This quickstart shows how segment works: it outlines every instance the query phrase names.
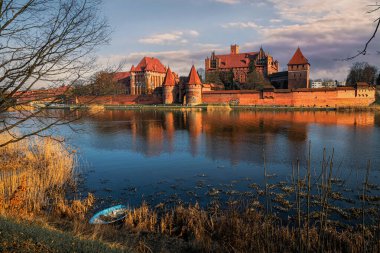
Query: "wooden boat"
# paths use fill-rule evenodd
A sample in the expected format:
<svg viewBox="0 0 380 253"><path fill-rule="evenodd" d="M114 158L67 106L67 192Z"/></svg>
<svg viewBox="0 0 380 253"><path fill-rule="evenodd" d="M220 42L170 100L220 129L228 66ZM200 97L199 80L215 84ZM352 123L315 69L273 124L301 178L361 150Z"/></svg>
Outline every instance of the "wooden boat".
<svg viewBox="0 0 380 253"><path fill-rule="evenodd" d="M118 206L111 207L101 211L97 213L90 219L89 223L92 224L96 225L100 224L101 225L114 223L118 221L120 221L124 218L125 218L129 210L126 206L122 205L118 205Z"/></svg>

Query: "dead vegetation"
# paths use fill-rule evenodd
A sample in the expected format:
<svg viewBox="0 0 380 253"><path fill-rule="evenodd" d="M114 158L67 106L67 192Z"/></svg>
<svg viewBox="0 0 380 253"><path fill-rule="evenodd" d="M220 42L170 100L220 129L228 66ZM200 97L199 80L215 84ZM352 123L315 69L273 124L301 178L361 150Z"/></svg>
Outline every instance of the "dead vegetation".
<svg viewBox="0 0 380 253"><path fill-rule="evenodd" d="M61 193L66 185L73 182L75 163L75 156L61 143L49 138L34 138L32 139L27 139L14 143L8 145L0 149L0 198L2 203L0 212L35 213L48 206L52 206L52 202L57 201L58 193ZM1 140L12 138L10 135L0 135Z"/></svg>

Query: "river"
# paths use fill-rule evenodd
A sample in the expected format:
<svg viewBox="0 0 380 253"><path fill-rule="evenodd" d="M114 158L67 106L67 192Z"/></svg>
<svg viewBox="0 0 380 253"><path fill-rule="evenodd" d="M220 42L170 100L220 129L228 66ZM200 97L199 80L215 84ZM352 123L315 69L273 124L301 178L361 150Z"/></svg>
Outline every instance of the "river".
<svg viewBox="0 0 380 253"><path fill-rule="evenodd" d="M301 112L269 111L216 111L212 112L184 111L170 112L129 110L131 111L107 111L85 116L71 124L74 132L67 126L61 126L55 130L55 134L65 137L67 143L76 150L83 180L79 188L79 194L84 195L88 192L93 192L97 198L99 207L120 203L132 206L140 205L144 201L154 205L164 201L171 203L190 202L208 203L216 194L219 200L225 201L236 198L240 199L251 196L249 186L253 184L264 185L264 159L269 182L291 181L292 170L299 159L301 174L305 174L310 147L312 172L317 178L321 169L324 151L326 160L334 153L333 176L347 182L346 188L361 184L369 161L371 161L371 183L379 184L380 168L380 115L373 112L339 112L331 111Z"/></svg>

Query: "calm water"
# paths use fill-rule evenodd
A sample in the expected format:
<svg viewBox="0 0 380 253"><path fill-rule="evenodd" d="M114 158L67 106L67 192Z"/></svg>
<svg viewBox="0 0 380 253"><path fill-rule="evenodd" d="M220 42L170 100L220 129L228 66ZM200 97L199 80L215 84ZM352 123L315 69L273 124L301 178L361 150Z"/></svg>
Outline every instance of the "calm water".
<svg viewBox="0 0 380 253"><path fill-rule="evenodd" d="M253 183L263 185L264 173L264 153L269 174L276 175L272 180L279 181L291 181L292 163L299 159L301 164L301 171L305 171L309 142L311 142L312 172L316 174L320 171L324 147L329 157L335 148L334 161L334 176L348 181L348 188L362 182L368 160L372 161L370 182L380 184L380 115L372 112L356 113L315 112L181 112L143 111L106 111L90 117L85 117L72 125L79 131L73 132L65 125L58 129L57 134L65 136L69 144L78 150L81 167L84 171L84 182L80 192L95 192L101 206L119 203L138 205L144 200L154 205L164 200L207 203L211 198L208 194L213 188L222 191L218 198L224 200L251 196L251 190L248 186Z"/></svg>

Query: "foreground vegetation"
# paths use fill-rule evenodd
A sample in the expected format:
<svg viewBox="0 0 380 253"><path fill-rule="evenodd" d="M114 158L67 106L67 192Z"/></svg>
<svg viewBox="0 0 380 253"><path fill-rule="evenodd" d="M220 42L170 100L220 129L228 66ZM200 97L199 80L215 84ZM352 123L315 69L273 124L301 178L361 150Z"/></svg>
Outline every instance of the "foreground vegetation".
<svg viewBox="0 0 380 253"><path fill-rule="evenodd" d="M114 226L92 226L88 224L88 217L95 200L91 194L85 199L67 199L66 191L75 187L75 154L61 143L51 139L41 139L35 138L8 145L0 150L0 215L0 251L11 252L141 252L379 252L380 244L379 195L379 187L370 180L370 163L362 183L357 189L353 189L347 198L343 193L346 188L343 180L333 176L333 155L323 158L321 172L312 172L310 162L305 170L301 171L299 163L294 164L291 182L271 183L271 179L264 165L265 186L261 187L255 184L251 184L253 198L245 198L241 201L232 200L225 204L212 197L218 194L217 190L209 191L210 199L213 199L207 207L201 207L197 204L189 205L176 204L170 207L159 205L152 207L145 203L140 207L131 210L123 222ZM340 201L346 203L346 209L335 204ZM12 138L4 135L0 138Z"/></svg>
<svg viewBox="0 0 380 253"><path fill-rule="evenodd" d="M25 222L21 223L11 219L6 219L0 216L0 252L76 252L121 252L121 250L112 248L98 241L80 239L71 235L72 234L65 233L55 230L44 228L40 225L33 225Z"/></svg>

